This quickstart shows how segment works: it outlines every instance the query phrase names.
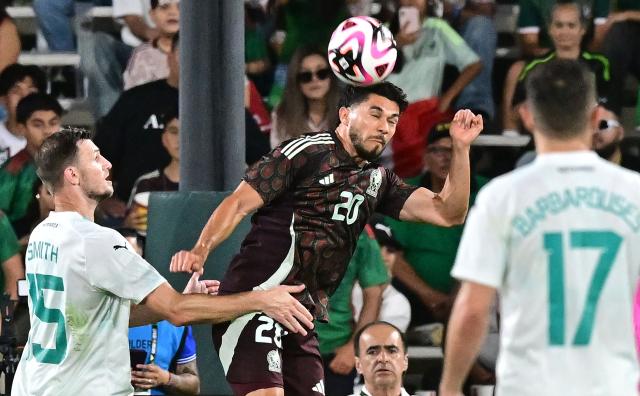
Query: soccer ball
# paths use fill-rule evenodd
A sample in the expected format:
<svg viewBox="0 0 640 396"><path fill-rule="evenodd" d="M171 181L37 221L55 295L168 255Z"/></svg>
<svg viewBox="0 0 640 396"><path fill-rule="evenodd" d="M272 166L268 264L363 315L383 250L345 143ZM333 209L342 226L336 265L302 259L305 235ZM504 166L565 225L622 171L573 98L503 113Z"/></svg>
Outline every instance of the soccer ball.
<svg viewBox="0 0 640 396"><path fill-rule="evenodd" d="M397 58L397 49L395 41L390 31L375 18L364 16L356 16L348 19L339 24L332 34L328 47L328 60L331 67L336 76L345 83L361 86L374 84L382 81L392 72Z"/></svg>

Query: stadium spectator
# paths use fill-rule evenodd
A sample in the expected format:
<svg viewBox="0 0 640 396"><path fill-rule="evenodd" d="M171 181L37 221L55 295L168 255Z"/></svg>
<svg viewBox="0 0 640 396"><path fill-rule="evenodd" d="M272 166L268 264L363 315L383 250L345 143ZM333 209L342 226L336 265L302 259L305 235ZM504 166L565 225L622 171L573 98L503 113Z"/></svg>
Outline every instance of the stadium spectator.
<svg viewBox="0 0 640 396"><path fill-rule="evenodd" d="M16 119L16 108L19 101L23 98L31 93L44 90L46 82L44 73L37 66L26 66L18 64L12 64L4 69L0 74L0 165L23 149L26 145L26 140L19 131Z"/></svg>
<svg viewBox="0 0 640 396"><path fill-rule="evenodd" d="M533 133L539 155L533 164L505 175L488 184L480 193L468 220L452 273L462 284L452 313L447 337L444 369L439 396L460 395L463 381L486 333L489 310L496 293L500 293L501 329L501 348L497 366L497 395L561 395L570 394L635 395L638 391L639 368L632 322L633 300L640 268L638 224L627 216L628 209L636 213L640 204L637 192L640 187L640 176L600 158L589 149L597 114L594 78L588 68L578 61L556 59L536 69L527 80L527 100L520 110L523 121Z"/></svg>
<svg viewBox="0 0 640 396"><path fill-rule="evenodd" d="M37 172L46 186L54 195L55 211L32 232L26 258L27 281L31 291L30 306L44 306L43 298L48 300L48 317L31 310L32 330L13 383L12 395L53 394L81 394L91 389L111 394L132 394L127 337L127 328L167 319L176 325L198 322L228 320L246 312L265 309L279 321L286 324L289 331L307 334L305 328L313 329L312 316L288 293L300 293L304 287L279 286L267 291L254 291L234 296L179 295L152 266L134 252L123 237L113 230L96 225L93 221L97 202L113 193L111 182L107 180L110 164L100 153L86 131L66 129L50 136L36 154ZM198 274L193 274L186 291L208 292L208 284L198 280ZM47 296L51 290L59 291L61 299L50 300ZM53 338L53 348L42 347L50 334ZM57 323L55 336L51 335L48 322ZM144 381L153 384L157 376Z"/></svg>
<svg viewBox="0 0 640 396"><path fill-rule="evenodd" d="M169 155L163 146L161 137L165 127L163 123L165 113L174 111L178 106L179 64L179 39L177 33L173 38L172 51L168 54L169 74L167 78L140 85L124 92L110 111L97 125L96 144L100 149L113 162L112 174L115 190L114 196L102 202L98 208L107 220L117 225L125 218L126 206L135 180L142 175L165 167L170 161Z"/></svg>
<svg viewBox="0 0 640 396"><path fill-rule="evenodd" d="M345 0L326 0L322 1L310 0L277 0L273 11L275 22L275 30L270 39L270 43L277 56L277 63L274 73L273 85L267 101L271 108L275 108L280 102L289 75L287 69L295 52L300 48L310 46L317 46L321 48L326 48L332 33L336 26L350 15L345 4Z"/></svg>
<svg viewBox="0 0 640 396"><path fill-rule="evenodd" d="M353 392L354 380L356 376L355 365L354 342L353 336L361 328L367 324L376 320L379 314L383 289L389 279L380 251L370 226L366 226L364 230L359 237L356 249L349 263L345 274L339 286L329 300L329 323L316 322L316 331L318 335L319 348L323 361L325 394L336 396L347 396ZM354 317L351 301L351 294L357 281L361 288L360 311L354 322Z"/></svg>
<svg viewBox="0 0 640 396"><path fill-rule="evenodd" d="M42 93L33 93L23 98L18 104L16 112L16 119L18 130L26 139L26 147L0 167L0 210L5 211L19 239L29 234L34 220L38 218L37 213L32 216L27 216L30 207L35 201L37 179L34 157L42 143L46 138L60 129L62 109L56 99L49 95Z"/></svg>
<svg viewBox="0 0 640 396"><path fill-rule="evenodd" d="M547 0L519 0L519 13L517 23L518 36L522 55L526 60L547 54L551 49L552 43L548 34L554 5L563 3L563 1ZM608 0L577 0L577 2L586 22L583 26L588 31L592 22L594 27L593 36L589 43L585 47L597 49L597 44L600 43L605 32L605 23L607 20L610 5Z"/></svg>
<svg viewBox="0 0 640 396"><path fill-rule="evenodd" d="M179 27L179 18L180 14L178 1L150 0L151 8L150 13L151 19L158 32L157 37L136 47L131 55L123 76L125 90L149 82L167 78L169 72L169 68L167 60L167 54L171 52L172 38L178 31Z"/></svg>
<svg viewBox="0 0 640 396"><path fill-rule="evenodd" d="M496 27L493 18L495 11L495 0L467 0L460 2L443 1L444 16L463 38L468 45L479 57L482 63L482 70L460 93L455 103L455 108L469 108L479 112L485 117L485 123L494 120L495 114L495 106L493 97L492 80L493 67L496 49L497 37Z"/></svg>
<svg viewBox="0 0 640 396"><path fill-rule="evenodd" d="M81 41L80 45L86 45L90 48L79 48L81 55L80 66L83 73L89 79L89 95L95 119L99 119L107 114L117 100L123 89L123 72L134 48L145 42L149 42L158 37L159 33L158 29L154 27L150 14L150 0L113 0L113 17L123 24L120 34L120 39L114 37L110 34L103 32L95 32L91 40ZM172 2L179 0L163 0L159 3Z"/></svg>
<svg viewBox="0 0 640 396"><path fill-rule="evenodd" d="M394 268L395 286L411 301L411 327L435 322L446 323L451 305L455 294L456 282L450 275L464 226L442 227L437 225L402 222L387 219L395 238L403 248L403 253L398 256ZM444 188L451 168L453 141L449 134L450 123L444 122L436 125L428 134L425 156L426 170L422 175L405 180L408 184L425 187L438 194ZM479 190L487 180L477 175L471 175L469 203L471 207Z"/></svg>
<svg viewBox="0 0 640 396"><path fill-rule="evenodd" d="M388 322L378 321L369 324L361 329L355 336L355 342L356 366L358 373L364 377L364 386L359 396L386 396L390 395L409 396L408 392L402 387L403 377L408 368L409 360L407 352L407 345L405 336L400 329Z"/></svg>
<svg viewBox="0 0 640 396"><path fill-rule="evenodd" d="M135 181L127 203L127 215L124 221L124 226L135 230L142 235L146 235L147 225L147 210L149 193L155 191L177 191L179 187L180 175L180 129L177 108L167 110L162 121L164 128L161 137L162 144L171 159L168 165L164 167L145 174L141 176Z"/></svg>
<svg viewBox="0 0 640 396"><path fill-rule="evenodd" d="M244 2L245 44L245 72L247 75L256 86L261 96L268 96L273 80L273 71L267 36L267 16L260 2L256 0L249 0Z"/></svg>
<svg viewBox="0 0 640 396"><path fill-rule="evenodd" d="M400 26L400 12L393 18L390 26L399 47L398 60L394 71L387 80L401 87L406 93L410 105L399 121L396 136L383 155L382 160L385 165L392 168L399 177L413 177L421 173L424 166L423 158L426 136L425 132L430 130L435 123L452 116L448 112L463 89L481 72L482 62L455 30L448 25L446 21L427 15L427 0L400 0L398 4L402 7L410 7L417 10L418 20L415 26L419 30L411 31L408 21L404 26ZM446 91L441 92L446 64L454 65L459 70L459 75Z"/></svg>
<svg viewBox="0 0 640 396"><path fill-rule="evenodd" d="M281 102L272 114L272 120L273 126L270 139L272 149L284 141L297 137L305 133L321 131L333 129L337 124L337 115L335 110L337 106L341 91L336 78L330 68L327 59L326 52L314 47L302 47L294 52L287 70L287 77Z"/></svg>
<svg viewBox="0 0 640 396"><path fill-rule="evenodd" d="M8 66L17 62L21 49L21 40L16 25L11 17L7 13L6 8L9 2L5 0L1 0L0 3L0 48L3 48L0 52L0 73Z"/></svg>
<svg viewBox="0 0 640 396"><path fill-rule="evenodd" d="M129 328L129 346L132 359L132 370L131 379L136 391L143 391L150 390L150 395L178 394L183 395L199 395L200 381L196 360L196 342L193 335L191 326L175 326L166 320L143 326ZM136 356L140 357L141 361L133 361Z"/></svg>
<svg viewBox="0 0 640 396"><path fill-rule="evenodd" d="M588 21L583 13L580 2L570 1L556 3L551 9L551 16L548 33L552 43L553 49L550 53L527 62L521 60L514 63L510 68L505 80L502 104L503 122L503 130L517 133L521 129L517 108L526 99L525 82L528 75L537 67L556 58L565 59L576 59L586 64L596 75L598 102L606 105L614 95L610 95L610 69L608 59L603 55L582 50L581 44L586 33Z"/></svg>
<svg viewBox="0 0 640 396"><path fill-rule="evenodd" d="M78 25L74 20L74 16L77 20L80 15L90 7L83 4L87 1L63 0L33 0L33 7L38 25L47 43L48 49L52 51L58 51L71 52L76 50L76 38L74 34L74 25ZM95 6L111 6L111 0L92 0L88 2Z"/></svg>
<svg viewBox="0 0 640 396"><path fill-rule="evenodd" d="M636 0L612 2L612 11L605 25L607 32L604 40L603 53L609 58L611 65L611 91L618 93L611 98L610 107L616 114L620 115L624 102L624 96L625 80L628 74L632 74L640 82L640 40L636 39L640 36L640 1ZM640 127L640 118L638 121Z"/></svg>
<svg viewBox="0 0 640 396"><path fill-rule="evenodd" d="M383 288L382 300L380 308L380 312L377 319L383 321L393 324L405 333L411 320L411 306L407 298L392 285L388 283ZM381 254L390 280L393 275L393 269L398 256L401 252L401 247L398 242L394 239L391 228L386 224L381 216L374 215L370 223L372 227L377 241L380 246ZM359 283L356 283L353 289L352 296L352 302L354 314L354 318L358 318L363 306L363 298L362 289Z"/></svg>
<svg viewBox="0 0 640 396"><path fill-rule="evenodd" d="M0 261L1 271L0 285L2 285L2 294L6 293L10 296L11 300L18 301L17 284L19 279L24 279L24 267L20 250L20 245L7 216L0 209Z"/></svg>

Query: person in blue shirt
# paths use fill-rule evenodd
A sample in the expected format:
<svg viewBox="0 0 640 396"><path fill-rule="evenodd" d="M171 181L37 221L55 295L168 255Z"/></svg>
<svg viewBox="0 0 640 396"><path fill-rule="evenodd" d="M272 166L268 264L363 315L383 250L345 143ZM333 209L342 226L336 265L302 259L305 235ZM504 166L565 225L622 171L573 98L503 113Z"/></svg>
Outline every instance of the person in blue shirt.
<svg viewBox="0 0 640 396"><path fill-rule="evenodd" d="M133 386L139 391L150 390L150 393L141 393L154 395L175 394L187 395L199 393L200 383L196 362L196 345L191 326L175 326L166 320L154 324L129 328L129 341L131 356L132 373L131 377Z"/></svg>

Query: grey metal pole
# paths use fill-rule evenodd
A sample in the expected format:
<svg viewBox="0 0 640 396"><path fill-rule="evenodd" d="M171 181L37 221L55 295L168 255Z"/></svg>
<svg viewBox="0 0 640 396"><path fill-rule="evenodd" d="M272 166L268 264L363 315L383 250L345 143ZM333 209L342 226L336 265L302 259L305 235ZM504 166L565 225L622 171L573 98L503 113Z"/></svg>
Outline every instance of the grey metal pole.
<svg viewBox="0 0 640 396"><path fill-rule="evenodd" d="M181 14L180 45L180 66L181 169L180 191L206 190L223 191L234 189L243 174L245 166L244 70L244 1L234 0L185 0L180 3Z"/></svg>

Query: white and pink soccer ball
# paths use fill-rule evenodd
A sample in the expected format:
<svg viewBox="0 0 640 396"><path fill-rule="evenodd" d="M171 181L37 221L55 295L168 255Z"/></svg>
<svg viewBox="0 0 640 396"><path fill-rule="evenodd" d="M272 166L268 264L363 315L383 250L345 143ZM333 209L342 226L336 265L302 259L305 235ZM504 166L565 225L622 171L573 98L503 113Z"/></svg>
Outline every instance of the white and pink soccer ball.
<svg viewBox="0 0 640 396"><path fill-rule="evenodd" d="M395 41L390 31L376 19L368 16L357 16L347 19L339 24L332 34L328 47L328 61L335 75L343 82L359 86L378 83L385 79L393 70L397 57L397 49Z"/></svg>

